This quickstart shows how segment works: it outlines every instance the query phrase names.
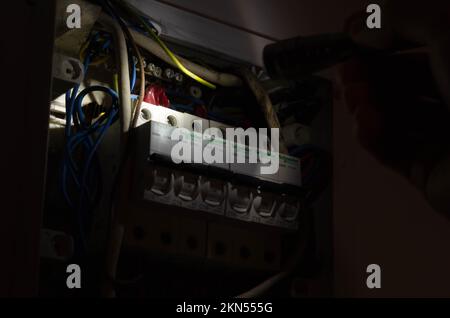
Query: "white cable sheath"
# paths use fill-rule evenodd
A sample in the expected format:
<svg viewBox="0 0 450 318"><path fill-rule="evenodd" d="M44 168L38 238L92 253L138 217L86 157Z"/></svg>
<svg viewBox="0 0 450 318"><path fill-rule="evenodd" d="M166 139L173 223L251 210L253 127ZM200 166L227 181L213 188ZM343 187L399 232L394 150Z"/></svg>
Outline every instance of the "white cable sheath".
<svg viewBox="0 0 450 318"><path fill-rule="evenodd" d="M129 130L131 122L131 106L130 83L129 71L128 54L126 40L123 32L119 24L111 18L104 14L101 14L99 18L99 22L108 28L113 33L114 39L114 43L116 47L118 62L117 60L119 83L119 93L121 116L120 115L122 133L126 134Z"/></svg>

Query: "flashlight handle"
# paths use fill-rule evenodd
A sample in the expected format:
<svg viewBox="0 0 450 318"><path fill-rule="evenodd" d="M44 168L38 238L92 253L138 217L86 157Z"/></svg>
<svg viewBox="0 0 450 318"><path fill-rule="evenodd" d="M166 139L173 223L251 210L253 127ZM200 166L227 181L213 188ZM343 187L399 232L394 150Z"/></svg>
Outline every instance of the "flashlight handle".
<svg viewBox="0 0 450 318"><path fill-rule="evenodd" d="M355 43L348 34L340 33L333 34L323 34L306 37L298 37L281 41L268 45L264 48L263 57L265 66L268 74L271 78L276 79L294 80L303 78L321 70L328 68L356 56L371 54L379 50L369 48L365 48Z"/></svg>

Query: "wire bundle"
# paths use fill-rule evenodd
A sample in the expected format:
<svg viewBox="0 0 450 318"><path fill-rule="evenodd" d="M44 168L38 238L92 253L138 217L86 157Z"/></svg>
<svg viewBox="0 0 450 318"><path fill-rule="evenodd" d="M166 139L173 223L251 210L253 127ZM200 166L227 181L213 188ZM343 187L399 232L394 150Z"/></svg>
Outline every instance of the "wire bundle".
<svg viewBox="0 0 450 318"><path fill-rule="evenodd" d="M169 57L177 68L187 76L191 78L201 84L211 89L216 89L216 85L202 78L185 67L175 54L171 51L158 35L157 29L153 25L149 19L145 17L137 10L129 4L124 1L120 0L115 2L119 5L135 20L128 24L132 27L142 28L146 35L151 37L164 51Z"/></svg>
<svg viewBox="0 0 450 318"><path fill-rule="evenodd" d="M112 89L101 86L91 86L78 93L80 85L77 85L66 93L66 111L65 142L62 170L62 189L64 197L70 209L76 212L78 228L78 240L83 248L85 244L85 229L89 226L92 211L98 203L101 196L102 182L100 164L96 154L99 146L111 125L117 120L119 111L118 94ZM85 75L90 65L99 57L103 59L102 55L108 48L111 42L109 34L97 32L93 35L88 45L82 48L82 54L84 58ZM107 109L102 109L102 113L94 120L89 115L83 107L83 99L92 92L102 92L110 96L112 101L111 106Z"/></svg>

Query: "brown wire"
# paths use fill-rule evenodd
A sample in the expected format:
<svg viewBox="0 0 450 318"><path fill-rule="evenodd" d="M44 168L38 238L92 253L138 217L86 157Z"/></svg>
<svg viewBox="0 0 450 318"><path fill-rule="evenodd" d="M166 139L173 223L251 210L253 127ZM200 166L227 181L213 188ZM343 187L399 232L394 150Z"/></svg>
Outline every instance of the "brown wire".
<svg viewBox="0 0 450 318"><path fill-rule="evenodd" d="M272 103L268 94L262 86L254 74L247 68L241 68L239 71L242 76L255 97L265 117L267 124L269 128L275 128L280 129L280 123L277 114L274 109ZM279 152L287 155L288 151L282 134L280 132L279 139Z"/></svg>
<svg viewBox="0 0 450 318"><path fill-rule="evenodd" d="M126 28L126 34L130 37L134 53L137 55L138 60L139 64L140 78L140 85L139 96L138 101L135 107L133 116L132 117L132 121L131 128L135 128L137 124L137 120L139 116L141 108L145 93L145 73L143 59L140 53L139 49L135 43L133 38L127 27Z"/></svg>

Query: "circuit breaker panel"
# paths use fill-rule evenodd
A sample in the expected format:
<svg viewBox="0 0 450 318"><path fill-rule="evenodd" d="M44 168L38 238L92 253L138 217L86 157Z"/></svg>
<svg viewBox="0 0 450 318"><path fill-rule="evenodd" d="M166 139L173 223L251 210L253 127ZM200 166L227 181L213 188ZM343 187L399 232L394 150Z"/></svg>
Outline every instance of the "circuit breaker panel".
<svg viewBox="0 0 450 318"><path fill-rule="evenodd" d="M143 199L224 216L245 221L287 228L296 229L297 215L300 209L300 200L297 196L301 189L301 173L300 162L297 158L286 155L272 154L278 156L278 166L273 174L261 174L262 163L236 163L234 159L242 155L248 161L250 148L237 142L227 147L234 152L232 163L226 163L227 153L226 140L212 137L203 133L211 126L209 121L191 115L165 109L154 105L144 104L143 111L151 114L151 120L138 126L137 133L139 157L145 158L145 163L139 162L139 172L136 176L138 184L138 193L143 192ZM182 142L192 150L190 154L193 158L195 150L203 152L212 142L216 144L215 151L221 152L220 157L226 157L221 162L208 164L200 161L196 164L193 159L188 163L170 164L174 147L179 141L173 140L172 135L177 126L186 128L181 133ZM195 122L201 123L204 131L196 132L192 128Z"/></svg>
<svg viewBox="0 0 450 318"><path fill-rule="evenodd" d="M44 225L41 245L43 265L43 290L55 290L51 276L66 262L89 264L92 281L89 291L109 297L120 295L134 296L150 286L172 295L179 290L171 285L184 286L192 296L224 293L233 295L269 275L294 270L299 259L309 261L313 258L302 255L307 251L311 253L313 205L328 183L330 173L327 153L314 143L312 123L323 107L328 107L331 94L328 81L314 76L296 81L281 81L269 78L263 67L249 63L247 58L214 51L204 45L174 38L164 32L167 22L148 15L130 1L108 0L97 2L76 0L83 12L80 29L67 30L64 20L57 20L54 61L55 67L50 115L47 182ZM72 1L60 1L57 10L61 15ZM130 284L122 283L132 276L142 277ZM188 284L194 276L198 284ZM218 278L222 279L220 286L213 283Z"/></svg>
<svg viewBox="0 0 450 318"><path fill-rule="evenodd" d="M136 130L136 151L133 163L134 170L133 193L132 198L139 207L129 236L132 245L144 239L146 233L155 232L150 229L153 218L159 223L161 219L166 219L166 224L178 223L173 229L180 234L193 229L196 238L184 237L185 242L180 242L178 253L182 254L201 247L204 251L192 254L207 259L224 253L232 245L240 246L242 256L239 251L234 259L221 258L231 264L252 265L258 268L277 268L274 263L280 242L280 232L295 231L298 227L299 215L302 211L301 166L297 158L286 155L275 154L280 157L278 171L270 175L261 174L261 163L226 163L227 153L232 146L236 158L242 155L248 161L250 147L237 141L227 148L225 139L213 138L206 132L212 127L224 130L227 125L213 122L188 114L145 103ZM203 151L212 142L216 144L215 150L219 151L224 160L218 163L214 162L210 164L195 161L174 163L172 159L172 151L180 141L192 149L192 158L196 148ZM162 231L157 239L161 246L172 244L173 231ZM185 128L181 132L181 141L173 140L173 133L178 128ZM233 244L225 244L231 237L237 241ZM259 261L250 262L251 255L260 253L251 257ZM202 130L196 129L195 123L201 125ZM155 214L155 210L166 212ZM202 244L198 244L203 233ZM166 252L177 252L169 248ZM150 228L144 229L146 223ZM272 234L267 236L267 231Z"/></svg>

